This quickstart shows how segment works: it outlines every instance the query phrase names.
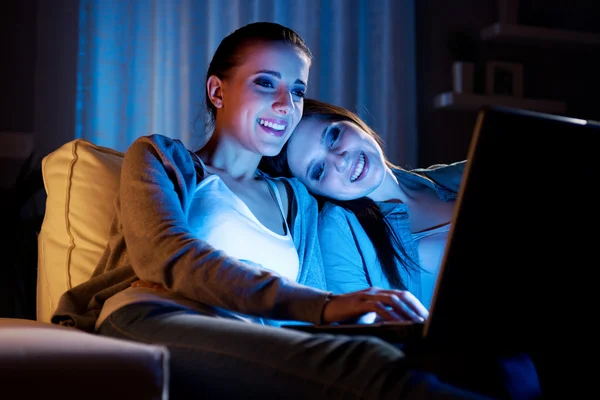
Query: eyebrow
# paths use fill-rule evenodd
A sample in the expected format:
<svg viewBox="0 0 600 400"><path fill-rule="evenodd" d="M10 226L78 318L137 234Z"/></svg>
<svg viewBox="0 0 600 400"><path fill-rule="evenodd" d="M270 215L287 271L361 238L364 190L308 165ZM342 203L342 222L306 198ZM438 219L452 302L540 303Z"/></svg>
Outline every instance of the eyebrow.
<svg viewBox="0 0 600 400"><path fill-rule="evenodd" d="M323 146L324 142L325 142L326 136L329 126L330 125L326 125L322 132L319 144L321 146ZM306 178L310 180L309 174L315 162L314 158L313 160L311 160L307 167L306 172Z"/></svg>
<svg viewBox="0 0 600 400"><path fill-rule="evenodd" d="M271 70L260 70L255 73L257 74L262 73L271 75L278 78L278 79L282 79L282 75L279 72ZM307 86L305 82L304 82L300 79L296 79L294 83L304 85L305 87Z"/></svg>

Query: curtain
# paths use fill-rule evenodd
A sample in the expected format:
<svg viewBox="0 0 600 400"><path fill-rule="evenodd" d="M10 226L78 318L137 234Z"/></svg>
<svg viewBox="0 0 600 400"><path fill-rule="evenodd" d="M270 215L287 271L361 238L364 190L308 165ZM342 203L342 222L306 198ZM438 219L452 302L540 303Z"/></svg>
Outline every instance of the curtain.
<svg viewBox="0 0 600 400"><path fill-rule="evenodd" d="M123 151L139 136L158 133L179 139L192 148L201 143L204 132L204 94L205 74L212 55L222 38L242 25L259 20L279 23L294 29L304 38L314 55L309 81L308 96L348 108L358 113L385 141L388 158L399 165L416 165L416 96L414 0L81 0L79 6L75 136Z"/></svg>

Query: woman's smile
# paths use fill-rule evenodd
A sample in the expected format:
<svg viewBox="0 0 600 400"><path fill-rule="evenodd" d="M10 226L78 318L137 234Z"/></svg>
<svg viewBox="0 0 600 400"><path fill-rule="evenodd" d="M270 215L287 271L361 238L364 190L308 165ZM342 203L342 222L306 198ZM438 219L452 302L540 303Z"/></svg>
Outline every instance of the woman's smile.
<svg viewBox="0 0 600 400"><path fill-rule="evenodd" d="M258 118L258 122L261 128L268 133L274 136L279 137L283 137L286 131L287 126L287 122L282 120L268 119Z"/></svg>
<svg viewBox="0 0 600 400"><path fill-rule="evenodd" d="M365 177L367 173L368 169L368 160L364 153L365 152L360 151L358 156L353 166L352 170L352 174L350 177L350 182L355 182Z"/></svg>

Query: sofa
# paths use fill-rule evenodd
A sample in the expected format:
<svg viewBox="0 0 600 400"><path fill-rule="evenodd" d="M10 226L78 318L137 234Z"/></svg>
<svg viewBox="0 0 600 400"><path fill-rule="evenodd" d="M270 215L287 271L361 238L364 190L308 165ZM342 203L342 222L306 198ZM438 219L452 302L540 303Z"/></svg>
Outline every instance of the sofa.
<svg viewBox="0 0 600 400"><path fill-rule="evenodd" d="M38 252L36 302L36 320L12 318L0 318L0 379L4 392L13 392L21 398L34 398L59 397L63 399L166 399L168 395L169 371L169 353L166 347L139 343L105 337L50 323L50 319L62 294L70 288L88 279L101 256L108 239L109 226L112 220L114 198L118 188L123 154L112 149L98 146L84 139L76 139L65 144L42 159L42 172L46 197L45 215L38 236Z"/></svg>

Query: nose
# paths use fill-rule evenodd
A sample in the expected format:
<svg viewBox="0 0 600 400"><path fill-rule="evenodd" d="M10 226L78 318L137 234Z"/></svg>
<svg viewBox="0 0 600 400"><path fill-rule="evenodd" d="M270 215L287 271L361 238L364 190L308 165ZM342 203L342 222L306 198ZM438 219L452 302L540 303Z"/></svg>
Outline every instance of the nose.
<svg viewBox="0 0 600 400"><path fill-rule="evenodd" d="M275 111L280 114L290 114L294 112L295 107L292 95L289 91L281 90L278 94L273 105Z"/></svg>
<svg viewBox="0 0 600 400"><path fill-rule="evenodd" d="M330 152L330 161L331 163L338 172L344 172L348 166L349 162L349 156L347 152L345 151L341 151L343 152Z"/></svg>

